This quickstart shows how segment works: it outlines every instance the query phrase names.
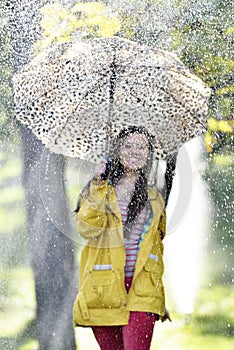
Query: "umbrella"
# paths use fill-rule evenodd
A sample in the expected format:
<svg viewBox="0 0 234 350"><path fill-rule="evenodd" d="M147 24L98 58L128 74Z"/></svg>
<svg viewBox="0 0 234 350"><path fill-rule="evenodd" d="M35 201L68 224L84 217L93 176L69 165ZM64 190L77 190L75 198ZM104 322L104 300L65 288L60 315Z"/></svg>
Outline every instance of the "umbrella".
<svg viewBox="0 0 234 350"><path fill-rule="evenodd" d="M210 90L200 79L190 72L174 54L161 50L153 49L119 37L92 39L80 42L56 44L43 52L17 73L13 76L14 88L15 110L16 118L31 129L34 133L52 152L96 162L105 154L112 138L116 136L122 128L132 125L140 126L144 125L155 138L155 153L157 158L166 159L171 155L176 153L179 147L185 142L205 131Z"/></svg>

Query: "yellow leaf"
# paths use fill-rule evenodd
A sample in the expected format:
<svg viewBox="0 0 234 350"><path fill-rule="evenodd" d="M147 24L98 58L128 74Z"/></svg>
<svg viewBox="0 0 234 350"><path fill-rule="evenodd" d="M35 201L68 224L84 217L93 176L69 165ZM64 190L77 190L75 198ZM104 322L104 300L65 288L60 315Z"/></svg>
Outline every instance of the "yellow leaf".
<svg viewBox="0 0 234 350"><path fill-rule="evenodd" d="M212 130L213 131L217 131L219 130L218 121L216 119L212 118L208 119L208 128Z"/></svg>
<svg viewBox="0 0 234 350"><path fill-rule="evenodd" d="M213 148L212 145L212 135L210 133L206 133L204 138L204 142L206 150L209 153L211 153Z"/></svg>
<svg viewBox="0 0 234 350"><path fill-rule="evenodd" d="M222 132L226 132L228 133L233 131L233 127L232 129L231 125L229 125L228 121L227 121L222 120L218 122L219 128L220 131Z"/></svg>

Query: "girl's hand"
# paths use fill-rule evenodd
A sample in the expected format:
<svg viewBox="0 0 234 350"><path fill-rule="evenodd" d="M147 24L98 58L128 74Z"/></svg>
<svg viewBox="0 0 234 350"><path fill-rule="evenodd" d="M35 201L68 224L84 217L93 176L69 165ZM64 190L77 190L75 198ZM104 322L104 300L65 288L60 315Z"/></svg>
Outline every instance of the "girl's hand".
<svg viewBox="0 0 234 350"><path fill-rule="evenodd" d="M98 186L102 186L105 183L106 179L102 178L102 176L105 172L106 170L107 163L106 159L104 159L96 166L95 171L94 180L95 178L96 183Z"/></svg>
<svg viewBox="0 0 234 350"><path fill-rule="evenodd" d="M165 307L165 310L164 315L161 319L162 323L163 322L167 320L170 320L168 321L172 322L169 312Z"/></svg>
<svg viewBox="0 0 234 350"><path fill-rule="evenodd" d="M101 175L105 172L106 168L106 159L102 159L100 163L96 166L95 171L95 176L94 174L95 179L100 180L101 180Z"/></svg>

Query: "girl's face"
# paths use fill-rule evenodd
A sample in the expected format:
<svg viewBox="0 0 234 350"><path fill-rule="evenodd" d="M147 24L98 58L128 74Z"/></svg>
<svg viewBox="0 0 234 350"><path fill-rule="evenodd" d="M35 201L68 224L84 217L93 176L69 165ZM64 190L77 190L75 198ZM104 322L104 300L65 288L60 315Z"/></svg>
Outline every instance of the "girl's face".
<svg viewBox="0 0 234 350"><path fill-rule="evenodd" d="M120 161L123 166L125 170L134 171L140 170L146 164L149 153L148 142L146 137L144 134L136 133L132 133L127 136L124 141L120 149Z"/></svg>

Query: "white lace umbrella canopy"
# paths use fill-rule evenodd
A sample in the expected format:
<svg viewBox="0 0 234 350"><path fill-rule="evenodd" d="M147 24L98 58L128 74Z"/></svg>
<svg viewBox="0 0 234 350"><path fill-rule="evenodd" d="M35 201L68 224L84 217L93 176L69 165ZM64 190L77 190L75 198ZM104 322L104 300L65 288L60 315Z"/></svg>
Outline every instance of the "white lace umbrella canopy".
<svg viewBox="0 0 234 350"><path fill-rule="evenodd" d="M174 54L140 45L134 42L116 37L94 39L83 42L57 44L46 50L34 59L13 77L16 118L31 129L34 133L50 151L68 156L84 159L95 163L107 152L106 147L122 128L132 125L146 127L150 133L155 136L155 153L157 158L165 159L176 152L183 143L205 132L208 109L208 99L211 91L200 79L190 72Z"/></svg>

